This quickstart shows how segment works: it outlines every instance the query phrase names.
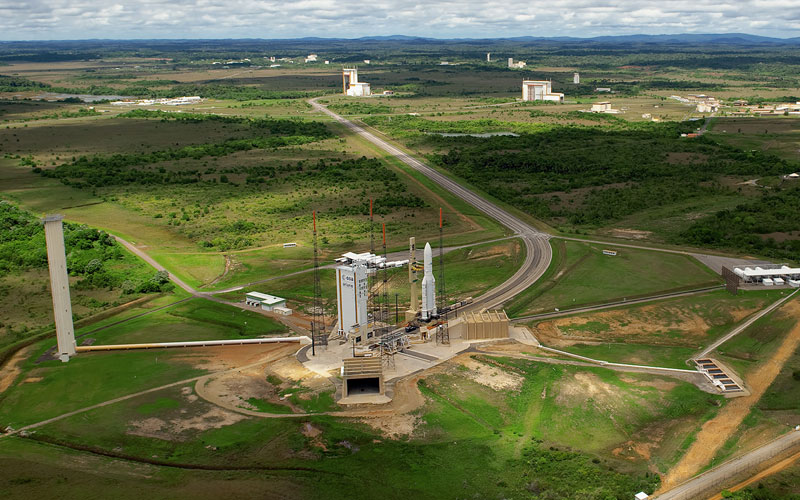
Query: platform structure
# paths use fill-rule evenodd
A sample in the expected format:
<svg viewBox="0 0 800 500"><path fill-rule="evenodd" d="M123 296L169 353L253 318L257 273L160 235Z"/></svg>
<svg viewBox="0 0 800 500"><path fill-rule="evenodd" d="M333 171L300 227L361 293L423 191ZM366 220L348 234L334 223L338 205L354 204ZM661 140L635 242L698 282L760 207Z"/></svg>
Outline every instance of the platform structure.
<svg viewBox="0 0 800 500"><path fill-rule="evenodd" d="M504 310L486 310L488 311L477 312L471 311L450 322L450 330L453 337L461 338L466 341L473 340L496 339L508 338L510 335L510 324L509 319Z"/></svg>
<svg viewBox="0 0 800 500"><path fill-rule="evenodd" d="M385 394L382 360L377 357L355 357L342 360L341 376L343 381L342 394L343 398L347 398L356 395L377 394L381 395Z"/></svg>

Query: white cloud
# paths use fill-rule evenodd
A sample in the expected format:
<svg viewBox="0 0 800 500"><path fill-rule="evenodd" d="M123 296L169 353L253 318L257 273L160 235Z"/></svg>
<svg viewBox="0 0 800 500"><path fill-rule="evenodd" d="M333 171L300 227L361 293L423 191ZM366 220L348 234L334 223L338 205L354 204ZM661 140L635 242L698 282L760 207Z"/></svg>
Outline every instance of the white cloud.
<svg viewBox="0 0 800 500"><path fill-rule="evenodd" d="M516 4L494 0L473 0L414 2L406 0L379 0L369 3L334 0L242 0L235 2L223 0L120 0L111 2L100 0L0 0L0 40L112 38L290 38L308 36L347 37L400 34L437 37L588 36L641 33L655 34L687 32L704 33L739 32L788 37L800 36L800 7L797 0L742 0L725 4L712 0L675 0L671 2L648 0L617 0L610 5L591 0L564 0L560 2L537 0Z"/></svg>

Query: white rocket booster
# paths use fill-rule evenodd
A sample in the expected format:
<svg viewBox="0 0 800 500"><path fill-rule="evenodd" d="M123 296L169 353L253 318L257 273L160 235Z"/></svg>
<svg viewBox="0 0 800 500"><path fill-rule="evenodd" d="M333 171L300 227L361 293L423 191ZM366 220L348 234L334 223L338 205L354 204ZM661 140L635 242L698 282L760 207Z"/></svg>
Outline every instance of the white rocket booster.
<svg viewBox="0 0 800 500"><path fill-rule="evenodd" d="M432 267L432 252L430 244L426 243L424 250L424 275L421 286L422 290L422 299L421 318L426 321L437 314L435 292L435 280Z"/></svg>

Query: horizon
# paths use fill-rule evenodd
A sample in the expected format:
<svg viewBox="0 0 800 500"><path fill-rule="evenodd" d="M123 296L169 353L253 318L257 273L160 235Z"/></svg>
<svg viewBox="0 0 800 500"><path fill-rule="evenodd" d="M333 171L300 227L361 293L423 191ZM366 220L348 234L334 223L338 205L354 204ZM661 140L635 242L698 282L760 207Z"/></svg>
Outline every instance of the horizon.
<svg viewBox="0 0 800 500"><path fill-rule="evenodd" d="M750 38L768 40L791 41L800 39L800 32L794 36L783 36L766 35L744 32L679 32L675 33L634 33L585 36L559 35L554 36L518 35L513 35L489 37L439 37L419 35L409 35L397 33L390 35L363 35L350 37L340 36L310 36L276 37L269 38L261 37L145 37L135 38L131 37L121 38L98 37L88 38L17 39L0 39L0 43L70 42L101 42L105 41L122 42L171 41L291 41L314 40L343 40L347 41L370 40L400 41L404 39L408 40L453 41L489 41L522 40L587 41L607 39L644 38L687 38L691 37L720 38Z"/></svg>

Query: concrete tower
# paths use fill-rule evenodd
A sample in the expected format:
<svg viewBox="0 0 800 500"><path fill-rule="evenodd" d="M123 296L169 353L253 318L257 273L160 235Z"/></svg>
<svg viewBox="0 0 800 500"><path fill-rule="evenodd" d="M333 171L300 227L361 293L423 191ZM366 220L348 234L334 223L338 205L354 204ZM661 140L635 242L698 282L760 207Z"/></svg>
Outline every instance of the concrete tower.
<svg viewBox="0 0 800 500"><path fill-rule="evenodd" d="M71 356L76 355L76 347L70 297L62 223L63 215L48 215L43 220L44 224L50 276L54 315L56 328L58 355L62 362L67 362Z"/></svg>
<svg viewBox="0 0 800 500"><path fill-rule="evenodd" d="M491 62L491 53L489 52L486 57L487 62Z"/></svg>
<svg viewBox="0 0 800 500"><path fill-rule="evenodd" d="M422 303L421 318L427 320L436 315L437 313L435 293L435 280L432 267L432 251L429 243L426 243L424 250L424 257L423 261L424 267L424 276L422 282Z"/></svg>
<svg viewBox="0 0 800 500"><path fill-rule="evenodd" d="M573 83L577 85L578 84L580 84L580 76L578 72L575 72L573 78Z"/></svg>
<svg viewBox="0 0 800 500"><path fill-rule="evenodd" d="M419 311L419 299L418 270L416 258L415 238L411 237L409 240L409 272L410 298L409 309L406 311L405 316L406 321L411 321L415 319L417 314Z"/></svg>

